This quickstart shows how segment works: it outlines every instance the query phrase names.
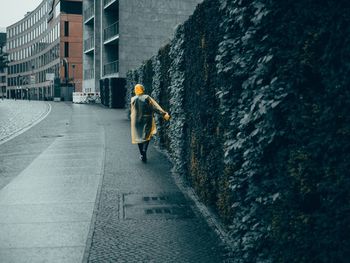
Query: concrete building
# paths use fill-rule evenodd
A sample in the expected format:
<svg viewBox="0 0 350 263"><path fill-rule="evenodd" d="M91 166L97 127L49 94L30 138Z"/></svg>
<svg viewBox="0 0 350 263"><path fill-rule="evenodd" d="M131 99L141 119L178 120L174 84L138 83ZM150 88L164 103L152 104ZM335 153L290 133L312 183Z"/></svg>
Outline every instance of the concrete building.
<svg viewBox="0 0 350 263"><path fill-rule="evenodd" d="M7 88L7 98L37 99L39 100L50 99L54 97L62 98L67 100L71 99L73 89L81 91L82 81L82 0L43 0L35 10L27 13L24 18L7 28L7 50L9 57Z"/></svg>
<svg viewBox="0 0 350 263"><path fill-rule="evenodd" d="M193 12L197 4L203 0L87 0L83 2L83 26L84 44L83 65L84 69L83 92L98 92L102 84L107 82L107 85L122 85L123 81L117 81L124 79L128 70L133 69L139 66L141 62L156 54L160 47L167 43L172 37L177 25L183 23Z"/></svg>
<svg viewBox="0 0 350 263"><path fill-rule="evenodd" d="M2 98L6 97L7 77L6 79L7 72L7 68L2 68L0 65L0 97ZM6 52L6 33L2 32L0 32L0 55L4 53L2 52Z"/></svg>

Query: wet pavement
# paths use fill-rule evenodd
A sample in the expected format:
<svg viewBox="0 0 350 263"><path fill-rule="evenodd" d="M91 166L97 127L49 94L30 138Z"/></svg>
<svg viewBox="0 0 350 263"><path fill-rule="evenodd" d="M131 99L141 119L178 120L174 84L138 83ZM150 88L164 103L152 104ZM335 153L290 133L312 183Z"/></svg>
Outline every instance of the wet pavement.
<svg viewBox="0 0 350 263"><path fill-rule="evenodd" d="M0 262L223 262L227 260L224 246L214 231L208 226L190 198L177 187L170 171L171 165L164 155L151 146L149 150L149 160L146 165L139 160L137 146L130 144L130 125L124 110L107 109L99 105L75 105L61 102L51 104L52 110L46 118L30 129L0 146Z"/></svg>

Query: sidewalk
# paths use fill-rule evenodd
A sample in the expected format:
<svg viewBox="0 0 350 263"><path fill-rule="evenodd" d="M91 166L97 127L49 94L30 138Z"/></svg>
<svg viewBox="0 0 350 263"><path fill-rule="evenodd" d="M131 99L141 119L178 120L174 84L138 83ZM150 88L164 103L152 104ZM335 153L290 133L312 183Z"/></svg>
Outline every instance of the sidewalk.
<svg viewBox="0 0 350 263"><path fill-rule="evenodd" d="M220 241L199 214L193 203L178 189L170 172L172 167L164 155L155 150L151 141L147 164L142 163L139 159L138 147L131 144L130 131L130 123L126 118L125 110L108 110L96 108L100 123L105 126L106 150L104 168L104 174L100 192L100 199L96 210L95 227L92 233L92 241L91 246L84 258L89 262L206 262L211 263L222 262L226 256Z"/></svg>
<svg viewBox="0 0 350 263"><path fill-rule="evenodd" d="M59 134L51 134L55 138L49 146L17 176L6 186L0 190L0 262L81 262L84 251L101 174L104 152L104 142L103 129L94 122L90 122L90 116L86 114L84 109L75 107L68 132ZM93 114L92 119L96 120Z"/></svg>
<svg viewBox="0 0 350 263"><path fill-rule="evenodd" d="M44 129L50 129L37 138L51 138L47 146L41 146L41 152L0 191L0 262L119 262L222 262L226 255L219 239L202 218L194 205L176 186L170 172L171 165L163 155L150 146L148 163L144 164L138 158L138 147L130 143L130 125L124 110L111 110L98 105L72 105L60 103L52 103L53 107L50 115L36 127L28 131L33 137ZM11 155L12 148L16 148L16 141L24 140L26 133L3 145L7 151L0 149L0 154Z"/></svg>

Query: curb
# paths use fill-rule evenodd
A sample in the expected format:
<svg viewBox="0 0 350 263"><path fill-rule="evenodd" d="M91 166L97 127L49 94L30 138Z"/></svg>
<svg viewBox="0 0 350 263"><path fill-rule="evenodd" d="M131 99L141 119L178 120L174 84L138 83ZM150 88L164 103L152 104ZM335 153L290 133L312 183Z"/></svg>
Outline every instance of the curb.
<svg viewBox="0 0 350 263"><path fill-rule="evenodd" d="M95 227L97 218L98 211L101 200L101 195L102 187L104 179L105 171L106 146L106 135L105 130L103 127L104 135L104 142L103 149L102 164L100 174L101 172L98 188L96 193L96 197L93 211L90 223L90 226L87 238L85 243L85 247L82 260L81 262L83 263L87 263L89 259L93 239L95 231Z"/></svg>
<svg viewBox="0 0 350 263"><path fill-rule="evenodd" d="M213 230L228 249L232 250L233 246L233 242L229 236L228 232L224 228L219 219L207 206L200 201L198 197L193 188L187 185L185 181L175 169L172 161L168 152L165 150L160 149L158 145L153 145L155 149L162 154L164 154L173 166L171 170L171 174L175 182L175 183L182 193L189 197L191 201L193 201L200 214L207 224L208 224L209 228Z"/></svg>
<svg viewBox="0 0 350 263"><path fill-rule="evenodd" d="M11 140L21 134L25 132L42 121L43 120L50 114L52 108L50 104L48 103L46 103L47 107L45 111L40 115L38 119L31 123L23 127L16 130L10 135L3 137L5 138L0 139L0 145L1 145Z"/></svg>

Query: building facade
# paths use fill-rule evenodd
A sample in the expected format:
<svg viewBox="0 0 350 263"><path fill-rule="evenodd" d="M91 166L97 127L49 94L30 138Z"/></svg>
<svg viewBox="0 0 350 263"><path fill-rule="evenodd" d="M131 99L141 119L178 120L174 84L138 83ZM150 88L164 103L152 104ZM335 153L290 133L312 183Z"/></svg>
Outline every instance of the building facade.
<svg viewBox="0 0 350 263"><path fill-rule="evenodd" d="M0 97L2 98L6 97L7 78L7 68L5 67L0 66ZM0 55L1 55L6 52L6 33L2 32L0 32Z"/></svg>
<svg viewBox="0 0 350 263"><path fill-rule="evenodd" d="M87 0L83 1L83 27L84 45L83 64L84 70L83 79L83 92L98 92L102 83L123 83L111 79L124 79L128 70L136 68L145 60L156 54L160 47L169 42L173 35L177 25L183 23L193 12L197 4L203 1L201 0Z"/></svg>
<svg viewBox="0 0 350 263"><path fill-rule="evenodd" d="M74 89L78 91L82 89L82 0L43 0L39 6L33 11L26 14L24 18L6 29L7 35L7 50L9 59L7 81L7 98L30 99L44 100L56 97L71 100L71 94Z"/></svg>

